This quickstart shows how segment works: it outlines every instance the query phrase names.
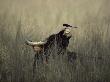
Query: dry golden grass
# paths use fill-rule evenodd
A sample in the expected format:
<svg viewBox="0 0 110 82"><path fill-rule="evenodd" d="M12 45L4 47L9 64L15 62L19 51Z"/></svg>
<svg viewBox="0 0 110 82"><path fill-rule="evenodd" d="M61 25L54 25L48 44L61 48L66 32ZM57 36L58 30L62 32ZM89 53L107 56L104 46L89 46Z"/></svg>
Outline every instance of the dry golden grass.
<svg viewBox="0 0 110 82"><path fill-rule="evenodd" d="M110 49L110 31L109 33L110 27L110 17L109 6L110 2L106 0L99 0L101 1L95 0L48 0L15 0L0 0L0 82L35 82L33 81L40 82L93 82L109 82L110 73L109 68L110 70L110 61L109 63L110 57L109 58ZM75 25L79 27L78 29L73 29L72 32L73 36L70 41L69 49L78 53L78 57L74 64L69 64L65 61L61 59L51 60L50 61L49 65L40 65L36 70L35 78L33 80L32 73L32 68L33 58L34 54L31 48L27 47L24 43L26 38L27 39L28 39L36 41L42 40L44 39L53 33L55 33L62 29L62 24L64 23L68 23L72 25Z"/></svg>

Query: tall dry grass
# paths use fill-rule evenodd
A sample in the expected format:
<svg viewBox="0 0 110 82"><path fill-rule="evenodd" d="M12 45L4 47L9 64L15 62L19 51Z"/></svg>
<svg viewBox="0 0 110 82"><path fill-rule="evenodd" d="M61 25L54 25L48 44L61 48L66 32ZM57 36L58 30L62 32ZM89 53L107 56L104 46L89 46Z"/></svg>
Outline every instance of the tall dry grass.
<svg viewBox="0 0 110 82"><path fill-rule="evenodd" d="M110 39L109 32L110 29L109 24L109 19L105 18L101 19L96 18L90 21L85 21L85 22L81 24L79 28L75 30L73 30L73 37L70 41L70 43L69 47L71 50L76 52L79 53L77 58L74 62L73 64L70 64L63 59L59 59L59 57L58 57L54 60L50 59L50 61L48 65L40 65L36 68L35 77L34 79L33 76L32 68L34 53L31 48L30 48L24 44L25 40L29 34L29 38L37 40L41 39L39 33L34 33L37 35L32 34L31 36L31 32L30 32L26 34L24 33L23 26L24 26L21 18L17 19L16 16L6 17L8 16L5 12L0 18L0 65L0 81L3 82L30 82L34 81L41 82L52 82L50 81L59 82L105 82L103 81L107 82L110 80L109 77L110 76L109 71L110 65L109 59L110 59L109 55L110 51L109 52L110 46L110 42L109 44ZM16 29L11 29L13 27Z"/></svg>
<svg viewBox="0 0 110 82"><path fill-rule="evenodd" d="M84 9L80 7L78 3L79 2L83 5L85 5L79 1L77 1L76 0L76 4L72 5L71 1L69 2L65 1L65 6L63 5L59 5L63 2L61 0L56 8L57 1L52 2L52 4L48 5L51 1L48 1L45 5L44 3L46 2L39 1L39 3L35 3L37 4L38 13L34 6L36 5L32 2L35 5L26 5L25 7L21 0L20 3L19 1L20 7L17 5L16 1L13 1L14 5L8 0L8 2L3 1L1 1L5 3L5 5L9 4L10 3L11 4L9 8L6 6L2 9L1 7L0 16L0 82L109 82L110 73L109 68L110 70L110 61L109 63L110 57L109 58L110 48L110 32L109 34L110 26L110 17L108 16L104 16L104 13L101 13L100 16L94 16L90 14L96 14L97 9L92 13L87 13L86 10L84 15L83 12ZM77 24L79 28L77 29L73 29L72 32L73 36L70 41L69 48L70 50L78 53L77 58L74 62L73 64L69 63L63 59L58 56L57 56L55 60L51 59L48 65L42 65L37 66L35 74L35 76L33 79L33 67L32 69L34 54L35 54L30 47L29 47L24 44L25 40L26 39L35 40L39 40L43 39L48 36L54 32L54 30L60 30L59 26L63 23L67 22L74 24L73 23ZM19 13L24 10L19 8L26 8L25 12ZM74 10L75 14L71 10L74 6ZM81 11L81 17L78 13L78 11ZM39 4L44 5L42 7L42 9ZM28 0L26 4L30 4ZM52 12L53 8L55 8L54 12ZM64 11L60 11L64 8L65 8ZM38 14L32 14L35 9L35 11L34 13ZM79 7L77 11L75 8ZM29 9L34 8L33 11ZM86 8L87 4L83 7ZM74 14L73 15L68 14L70 13ZM45 10L46 11L39 11L41 10ZM71 4L66 4L66 2ZM101 3L102 2L98 3L97 4L97 5ZM47 11L44 9L48 9L48 11ZM73 20L77 18L79 19L75 20ZM81 19L83 21L80 21L80 17ZM96 7L96 4L93 5ZM67 6L71 9L68 9ZM91 3L93 3L92 0ZM89 8L86 9L89 10ZM56 9L58 8L59 10ZM91 10L92 12L92 7ZM28 13L30 14L25 14ZM33 15L35 16L30 16Z"/></svg>

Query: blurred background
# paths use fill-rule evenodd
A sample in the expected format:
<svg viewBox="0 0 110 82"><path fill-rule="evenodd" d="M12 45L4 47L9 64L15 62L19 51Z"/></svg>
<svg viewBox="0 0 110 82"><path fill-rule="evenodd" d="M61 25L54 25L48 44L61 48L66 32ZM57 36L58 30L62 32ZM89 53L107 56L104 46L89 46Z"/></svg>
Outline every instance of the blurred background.
<svg viewBox="0 0 110 82"><path fill-rule="evenodd" d="M110 80L110 60L110 31L110 14L109 10L110 6L110 1L108 0L0 0L0 82L35 82L33 81L40 82L109 82ZM80 28L74 29L73 28L72 33L73 37L71 38L70 43L68 49L75 52L80 53L77 58L74 62L73 64L69 64L65 61L55 60L51 60L51 62L47 65L40 65L36 70L36 74L34 80L33 77L32 67L33 61L34 53L31 48L25 45L25 39L28 39L34 41L38 41L43 40L50 35L59 31L63 28L61 24L67 23L73 26L76 26Z"/></svg>

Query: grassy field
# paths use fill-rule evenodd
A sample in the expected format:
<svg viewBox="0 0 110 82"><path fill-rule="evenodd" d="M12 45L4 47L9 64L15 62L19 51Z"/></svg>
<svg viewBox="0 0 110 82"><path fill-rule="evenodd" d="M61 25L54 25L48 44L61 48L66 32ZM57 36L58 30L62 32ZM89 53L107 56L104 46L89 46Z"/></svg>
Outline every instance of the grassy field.
<svg viewBox="0 0 110 82"><path fill-rule="evenodd" d="M110 82L110 48L110 16L109 7L110 1L104 0L88 0L90 1L85 0L79 1L81 0L64 0L30 0L0 0L0 82ZM54 60L50 59L51 63L50 61L48 65L39 65L36 70L34 79L33 76L33 70L32 66L33 62L34 54L33 50L29 47L25 45L25 39L27 39L35 41L43 40L44 39L53 33L56 33L63 28L62 25L63 23L67 23L80 27L77 29L73 29L72 32L73 36L70 41L70 43L68 49L75 52L79 53L77 58L74 62L73 64L70 64L64 60L60 59L59 61L58 57Z"/></svg>

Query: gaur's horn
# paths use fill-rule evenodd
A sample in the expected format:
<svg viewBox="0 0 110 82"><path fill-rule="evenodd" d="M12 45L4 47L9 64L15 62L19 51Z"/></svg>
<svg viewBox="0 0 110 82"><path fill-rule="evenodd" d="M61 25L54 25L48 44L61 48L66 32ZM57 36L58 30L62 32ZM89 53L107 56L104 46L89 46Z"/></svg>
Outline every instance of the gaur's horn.
<svg viewBox="0 0 110 82"><path fill-rule="evenodd" d="M38 41L40 42L33 42L28 40L27 39L25 43L28 45L32 46L43 45L47 42Z"/></svg>

